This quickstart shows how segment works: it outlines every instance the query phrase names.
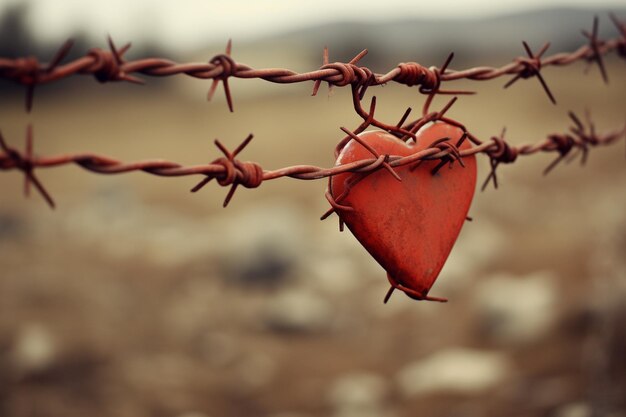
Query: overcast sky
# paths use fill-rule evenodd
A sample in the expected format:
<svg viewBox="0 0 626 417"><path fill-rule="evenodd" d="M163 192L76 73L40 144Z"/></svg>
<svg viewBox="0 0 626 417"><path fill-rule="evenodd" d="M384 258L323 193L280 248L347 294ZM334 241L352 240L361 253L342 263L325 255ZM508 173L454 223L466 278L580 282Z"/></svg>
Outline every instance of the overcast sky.
<svg viewBox="0 0 626 417"><path fill-rule="evenodd" d="M30 2L29 21L33 26L36 36L55 42L63 40L75 34L78 30L83 30L97 39L109 33L117 39L139 41L149 37L168 46L182 42L191 47L203 44L208 39L219 41L231 38L240 40L287 29L349 19L370 21L402 17L443 18L481 17L536 8L561 6L598 8L599 7L624 6L625 0L571 0L567 1L551 0L510 0L506 1L482 0L461 1L457 0L438 0L431 2L411 0L311 0L307 1L285 0L180 0L174 1L126 0L0 0L0 9L7 5L22 2Z"/></svg>

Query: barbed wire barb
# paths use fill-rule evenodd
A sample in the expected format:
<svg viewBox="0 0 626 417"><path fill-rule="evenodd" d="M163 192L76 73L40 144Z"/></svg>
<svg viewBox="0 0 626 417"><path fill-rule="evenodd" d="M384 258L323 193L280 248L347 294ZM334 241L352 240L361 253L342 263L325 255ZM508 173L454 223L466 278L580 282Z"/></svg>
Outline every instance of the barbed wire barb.
<svg viewBox="0 0 626 417"><path fill-rule="evenodd" d="M324 67L329 64L329 53L328 46L325 46L323 50L323 60L322 67ZM322 81L320 80L315 80L311 96L316 96ZM332 87L332 84L328 83L328 94L330 95Z"/></svg>
<svg viewBox="0 0 626 417"><path fill-rule="evenodd" d="M600 52L600 47L603 45L604 41L600 40L598 36L599 28L599 22L598 15L594 17L592 32L590 33L583 29L582 34L588 39L592 54L588 59L589 64L586 70L587 72L593 62L597 63L603 80L607 85L609 81L607 72L602 54Z"/></svg>
<svg viewBox="0 0 626 417"><path fill-rule="evenodd" d="M32 125L29 124L27 128L25 150L24 156L18 151L8 146L1 132L0 133L0 149L4 150L4 155L0 155L0 162L5 162L0 164L0 169L7 169L7 162L12 163L12 167L21 171L24 175L24 184L23 188L24 196L27 197L30 195L30 185L33 184L52 210L56 207L54 200L46 189L34 173L35 164L33 162L33 134Z"/></svg>
<svg viewBox="0 0 626 417"><path fill-rule="evenodd" d="M215 160L210 164L215 165L220 165L224 167L225 175L211 176L209 175L190 190L194 193L198 191L215 178L221 186L231 186L224 200L223 207L227 207L233 196L237 188L240 184L247 188L255 188L259 186L263 180L263 170L258 164L251 162L241 162L235 158L253 139L253 135L249 133L248 137L233 151L229 151L217 138L214 142L217 147L225 156Z"/></svg>
<svg viewBox="0 0 626 417"><path fill-rule="evenodd" d="M123 57L125 53L129 50L131 46L130 42L124 45L122 48L118 49L115 44L111 36L109 34L107 38L110 53L114 60L114 62L111 68L111 73L112 79L125 81L140 85L146 84L144 83L146 82L139 78L129 74L125 72L122 68L125 62Z"/></svg>
<svg viewBox="0 0 626 417"><path fill-rule="evenodd" d="M609 13L609 16L612 21L614 25L621 34L621 39L619 39L616 49L618 54L624 58L626 58L626 23L622 22L618 19L617 15L613 13Z"/></svg>
<svg viewBox="0 0 626 417"><path fill-rule="evenodd" d="M550 100L556 106L556 101L553 95L541 73L542 62L541 58L550 46L550 42L545 43L543 47L535 54L531 49L526 41L521 41L528 56L529 57L519 57L514 60L523 65L523 70L516 75L504 85L504 88L508 88L521 78L526 79L535 76L539 81Z"/></svg>
<svg viewBox="0 0 626 417"><path fill-rule="evenodd" d="M491 153L490 164L490 171L485 180L480 190L484 192L490 181L493 181L494 188L498 189L497 171L498 165L503 162L507 163L511 163L515 161L517 157L517 152L512 149L505 141L506 127L503 128L499 136L491 138L494 143L497 143L497 151Z"/></svg>
<svg viewBox="0 0 626 417"><path fill-rule="evenodd" d="M225 49L225 54L221 54L214 57L210 62L217 66L221 66L222 70L221 73L214 78L211 86L207 95L207 100L211 101L218 85L220 81L222 82L227 103L230 112L234 112L233 102L228 81L228 78L233 75L237 64L234 61L231 56L232 48L232 39L229 39Z"/></svg>

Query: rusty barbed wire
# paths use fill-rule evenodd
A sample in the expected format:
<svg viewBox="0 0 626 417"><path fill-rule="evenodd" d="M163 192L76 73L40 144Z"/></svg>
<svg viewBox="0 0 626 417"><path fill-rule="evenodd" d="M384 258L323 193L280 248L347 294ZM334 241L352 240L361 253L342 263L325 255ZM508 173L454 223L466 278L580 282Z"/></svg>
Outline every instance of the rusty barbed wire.
<svg viewBox="0 0 626 417"><path fill-rule="evenodd" d="M335 157L350 140L357 140L372 154L372 158L327 168L310 165L296 165L274 170L264 170L257 162L241 161L237 157L252 140L252 133L232 153L217 139L215 144L224 156L204 165L186 166L163 160L150 160L126 163L107 156L85 153L43 157L33 156L33 128L28 126L24 153L9 146L0 133L0 171L18 170L24 173L24 193L28 196L32 184L52 208L56 203L35 174L35 169L75 164L89 171L102 174L117 174L136 171L167 177L201 175L205 177L190 191L197 192L214 178L222 186L231 186L222 205L227 206L239 185L254 189L265 181L285 177L306 180L320 179L348 172L357 173L342 195L334 197L328 191L326 195L331 207L322 217L351 208L341 204L352 186L371 173L383 168L398 179L394 168L406 165L416 167L425 160L440 160L431 173L436 174L443 166L457 162L463 166L463 157L483 153L489 158L491 170L483 184L483 191L491 181L497 189L497 170L500 164L512 164L520 156L546 152L558 153L557 157L543 170L546 175L563 160L570 162L579 152L584 165L590 148L613 143L626 135L626 128L598 134L588 113L585 125L573 112L568 113L573 123L568 132L551 134L538 143L519 146L513 146L504 140L505 131L482 142L460 122L446 115L458 98L452 98L440 111L429 111L435 96L441 94L472 94L466 91L441 90L442 82L460 79L485 80L507 75L514 75L503 87L510 86L521 78L537 77L552 102L557 103L540 72L541 68L550 65L562 66L580 60L598 64L604 81L609 82L602 56L615 49L621 57L626 58L626 25L610 15L621 36L610 40L599 40L598 35L598 21L596 16L591 32L582 31L590 43L571 53L563 53L542 58L550 44L545 45L536 53L523 41L528 57L520 57L500 68L479 67L461 71L448 70L454 54L449 55L441 68L434 67L426 68L414 62L402 63L385 74L376 74L367 68L355 65L368 51L363 51L347 63L329 63L328 50L324 49L323 64L319 70L300 74L284 69L266 69L256 70L234 61L231 56L231 42L227 45L225 53L215 57L207 64L180 64L156 58L125 62L123 56L131 44L118 49L109 37L109 51L94 48L85 56L64 65L60 64L71 48L70 40L60 49L49 64L42 65L34 58L0 59L0 77L12 79L27 86L27 110L32 107L33 90L36 85L79 74L92 74L99 82L116 81L143 82L134 73L156 76L181 74L213 80L208 95L209 100L222 81L229 107L233 111L228 77L259 78L278 83L314 81L313 94L317 93L322 82L327 82L329 87L350 85L354 110L364 121L354 129L340 128L345 135L335 147ZM424 149L408 156L380 155L357 136L371 126L386 131L404 141L415 140L417 132L428 123L439 121L455 126L463 131L462 138L453 144L449 138L439 138ZM368 111L362 105L367 88L392 81L418 87L419 92L427 96L420 117L413 121L406 122L412 110L408 108L397 123L389 124L375 118L376 96L372 97ZM474 145L468 149L458 149L466 139Z"/></svg>
<svg viewBox="0 0 626 417"><path fill-rule="evenodd" d="M162 177L177 177L202 174L204 178L190 191L197 192L214 178L222 186L231 186L223 205L227 206L239 184L247 188L256 188L264 181L287 177L303 180L312 180L324 178L347 172L367 174L384 168L397 177L393 169L401 166L418 164L422 161L439 159L441 163L433 170L433 174L442 166L458 161L461 165L463 157L480 153L486 154L490 159L492 169L485 181L483 190L491 180L497 189L496 169L500 163L513 163L519 156L532 155L540 152L557 153L557 158L545 169L544 174L549 173L561 160L571 161L575 151L582 152L582 164L586 161L589 148L614 143L626 135L626 125L621 129L599 134L588 117L587 126L573 113L569 114L574 124L567 133L556 133L548 135L546 139L538 143L519 146L512 145L505 141L503 135L495 136L486 141L482 141L468 131L464 125L444 115L456 99L452 99L441 111L429 113L425 104L422 117L397 131L407 132L409 139L422 126L429 122L440 121L462 128L464 135L458 143L451 143L449 138L441 138L430 144L427 148L408 156L380 155L370 149L373 154L372 158L326 168L310 165L297 165L266 171L256 162L242 161L235 157L252 141L252 133L232 153L217 139L214 143L224 155L208 164L188 166L160 159L131 162L123 162L110 157L91 153L81 153L42 157L33 155L33 131L30 125L26 131L26 150L22 152L9 146L0 132L0 171L18 170L23 172L25 177L24 191L27 196L31 182L51 207L55 206L54 200L35 174L35 168L49 168L75 164L88 171L101 174L117 174L139 171ZM337 147L338 151L351 139L360 141L357 135L371 125L376 103L373 99L367 119L356 129L351 131L344 127L340 128L346 134ZM321 219L339 210L350 209L340 204L341 196L334 199L327 193L331 208ZM463 140L470 140L474 147L462 150L458 149Z"/></svg>
<svg viewBox="0 0 626 417"><path fill-rule="evenodd" d="M325 81L331 86L359 86L364 90L371 86L381 85L392 81L409 86L418 86L421 93L457 94L470 93L461 91L447 91L440 88L442 83L461 79L478 80L489 80L509 75L514 77L505 84L506 88L520 79L537 77L552 102L556 101L541 73L541 69L550 66L564 66L579 61L597 64L604 80L609 82L602 57L614 50L621 58L626 58L626 26L613 13L610 16L620 35L614 39L603 40L598 37L598 18L595 17L592 32L582 31L589 43L570 53L559 53L542 58L551 44L547 43L535 54L525 41L523 45L528 56L515 58L512 62L499 67L478 67L462 70L447 69L453 54L440 69L435 66L427 67L415 62L401 63L384 74L378 74L366 67L356 65L368 53L365 49L348 62L329 62L328 49L324 51L323 65L317 70L301 73L287 69L275 68L256 69L235 61L231 56L232 44L228 42L225 53L216 55L206 63L178 63L164 58L148 58L126 61L123 56L130 49L130 43L118 49L110 37L108 38L109 50L92 48L83 56L65 64L61 63L69 52L73 44L71 40L67 41L47 64L40 63L36 57L0 58L0 78L11 80L27 86L26 107L29 112L32 108L34 87L77 75L92 75L98 82L124 81L140 84L144 82L138 75L160 77L184 75L200 79L213 79L207 98L212 98L218 84L222 81L229 109L233 112L233 102L228 80L232 77L239 78L257 78L276 83L293 83L315 81L313 96L317 93L320 83Z"/></svg>

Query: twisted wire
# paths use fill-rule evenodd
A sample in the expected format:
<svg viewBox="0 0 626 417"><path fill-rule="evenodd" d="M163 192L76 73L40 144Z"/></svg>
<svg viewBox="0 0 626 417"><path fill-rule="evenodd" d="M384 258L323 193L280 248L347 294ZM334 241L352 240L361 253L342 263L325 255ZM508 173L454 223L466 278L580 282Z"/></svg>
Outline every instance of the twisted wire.
<svg viewBox="0 0 626 417"><path fill-rule="evenodd" d="M617 37L606 40L599 39L597 17L595 18L592 32L583 32L590 42L569 53L559 53L541 58L550 46L548 42L539 53L533 53L527 43L523 42L528 57L517 57L511 62L499 67L480 66L463 70L448 69L452 55L441 68L433 66L427 67L415 62L401 63L386 73L375 73L369 68L356 65L368 53L365 49L348 62L328 62L328 49L325 49L323 64L319 69L301 73L288 69L278 68L266 68L256 69L234 60L231 56L232 45L229 40L225 53L219 54L205 63L180 63L164 58L145 58L134 60L124 60L124 54L130 49L130 43L118 49L110 37L108 41L109 49L92 48L83 56L61 65L74 43L69 40L62 46L49 63L40 63L36 57L0 58L0 77L27 86L26 108L31 111L34 86L78 75L91 75L100 83L122 81L142 84L143 80L137 75L157 77L184 75L195 78L214 80L207 97L212 97L218 82L223 83L229 108L233 111L233 102L228 82L229 78L256 78L280 84L315 81L315 94L321 82L326 82L331 86L341 87L349 85L358 85L365 88L384 84L392 81L409 86L420 86L419 91L425 95L433 92L444 93L439 87L442 83L463 79L482 81L507 76L514 76L506 85L507 87L520 78L538 77L551 101L555 100L540 72L543 67L569 65L580 60L598 64L604 80L608 81L602 57L614 51L620 57L626 59L626 26L615 15L610 15L619 33Z"/></svg>
<svg viewBox="0 0 626 417"><path fill-rule="evenodd" d="M233 152L228 151L218 140L215 145L226 155L208 164L185 166L177 163L159 159L130 162L124 162L107 156L90 153L83 153L48 156L35 156L32 152L32 128L27 129L27 150L23 152L8 145L0 132L0 171L18 170L24 172L27 183L33 182L49 204L54 207L53 200L34 174L34 169L59 167L73 164L93 173L112 175L138 171L161 177L174 177L201 175L205 177L192 191L196 192L212 179L216 179L221 186L232 186L223 205L228 204L237 186L242 185L248 188L256 188L265 181L286 177L302 180L315 180L348 172L361 173L370 173L383 168L394 174L393 168L414 164L424 160L440 160L444 163L461 162L463 157L481 153L489 156L493 168L485 182L485 186L491 179L497 188L495 169L499 163L514 163L518 157L541 153L557 153L557 157L545 170L546 174L565 158L577 150L586 154L590 147L604 146L615 143L626 135L626 127L608 132L597 133L591 121L588 127L584 128L575 114L569 113L575 125L567 133L551 133L542 141L532 144L514 146L505 141L502 134L483 142L468 132L464 125L442 115L438 120L460 127L475 146L468 149L459 149L460 144L451 143L448 138L441 138L430 144L427 148L408 156L374 155L370 158L328 168L311 165L295 165L272 170L264 170L258 163L238 160L236 156L252 141L252 134ZM349 139L358 138L354 132L342 127Z"/></svg>

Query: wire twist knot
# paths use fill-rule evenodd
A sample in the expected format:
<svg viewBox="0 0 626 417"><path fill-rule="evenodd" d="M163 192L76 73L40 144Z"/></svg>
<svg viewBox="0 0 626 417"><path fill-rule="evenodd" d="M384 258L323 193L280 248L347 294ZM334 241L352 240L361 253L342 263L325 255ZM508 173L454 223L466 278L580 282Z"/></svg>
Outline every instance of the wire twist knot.
<svg viewBox="0 0 626 417"><path fill-rule="evenodd" d="M118 60L114 52L110 51L106 51L99 48L93 48L88 51L88 55L94 58L94 64L91 69L95 78L101 83L105 83L111 81L117 81L123 79L123 77Z"/></svg>
<svg viewBox="0 0 626 417"><path fill-rule="evenodd" d="M341 87L355 83L359 84L359 81L363 82L364 71L358 71L361 69L359 67L353 64L347 63L336 62L332 63L323 65L320 69L333 69L339 72L341 78L337 80L332 80L335 75L327 77L326 81L336 86Z"/></svg>
<svg viewBox="0 0 626 417"><path fill-rule="evenodd" d="M519 78L527 79L536 76L540 73L541 67L542 65L540 57L519 57L514 60L522 65L523 69L519 73Z"/></svg>
<svg viewBox="0 0 626 417"><path fill-rule="evenodd" d="M220 174L213 174L209 175L195 186L191 191L196 193L214 178L216 178L218 183L222 186L231 186L222 206L227 207L239 184L247 188L257 188L263 181L264 172L261 166L254 162L245 162L237 160L236 156L249 144L253 137L251 133L233 152L229 151L219 140L215 140L216 145L225 156L218 158L211 163L211 165L220 165L224 168L224 172Z"/></svg>
<svg viewBox="0 0 626 417"><path fill-rule="evenodd" d="M422 159L410 167L411 172L416 169L426 160L433 159L440 159L440 162L431 170L431 174L434 175L438 173L441 168L448 164L450 168L456 160L463 168L466 165L463 163L462 156L458 147L458 146L450 142L450 138L445 137L434 141L428 148L433 149L438 149L440 152ZM464 136L461 140L464 140Z"/></svg>
<svg viewBox="0 0 626 417"><path fill-rule="evenodd" d="M486 152L492 161L499 163L511 163L515 162L519 154L519 150L508 143L501 137L494 136L491 139L495 146L494 148L487 151Z"/></svg>
<svg viewBox="0 0 626 417"><path fill-rule="evenodd" d="M0 132L0 149L4 151L4 155L0 159L0 169L6 170L11 169L19 169L24 175L24 193L27 197L30 193L30 186L33 184L52 209L56 206L52 198L45 188L35 175L34 170L36 165L33 159L33 140L32 127L30 124L27 129L26 144L26 151L22 153L8 145Z"/></svg>
<svg viewBox="0 0 626 417"><path fill-rule="evenodd" d="M221 72L216 78L223 80L236 74L237 64L232 57L226 54L220 54L213 57L209 62L217 67L221 67Z"/></svg>
<svg viewBox="0 0 626 417"><path fill-rule="evenodd" d="M576 146L576 142L574 138L570 135L566 134L550 134L547 138L549 142L553 144L557 152L562 156L564 156L570 153L572 149Z"/></svg>
<svg viewBox="0 0 626 417"><path fill-rule="evenodd" d="M441 83L441 79L439 71L436 67L427 68L415 62L409 62L405 63L399 63L398 68L401 72L393 78L396 82L404 84L408 86L420 85L420 92L433 92L438 91Z"/></svg>
<svg viewBox="0 0 626 417"><path fill-rule="evenodd" d="M212 164L218 164L223 166L225 170L225 175L216 178L218 183L222 186L227 186L235 184L242 185L247 188L257 188L263 182L263 169L258 163L246 161L241 161L234 159L230 159L226 157L222 157L213 161Z"/></svg>

